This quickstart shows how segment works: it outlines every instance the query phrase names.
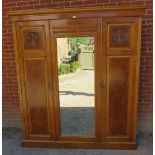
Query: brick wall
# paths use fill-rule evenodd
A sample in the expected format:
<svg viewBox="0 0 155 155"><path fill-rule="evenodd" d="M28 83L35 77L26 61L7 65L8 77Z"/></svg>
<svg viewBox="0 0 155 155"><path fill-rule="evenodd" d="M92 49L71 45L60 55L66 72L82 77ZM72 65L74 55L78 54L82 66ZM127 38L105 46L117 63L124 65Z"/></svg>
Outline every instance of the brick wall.
<svg viewBox="0 0 155 155"><path fill-rule="evenodd" d="M130 5L147 5L147 9L143 18L142 33L141 63L140 68L140 82L139 101L139 105L138 126L139 130L145 132L152 132L152 65L153 43L152 44L153 36L153 26L152 13L153 15L152 6L152 0L3 0L2 6L3 8L3 39L2 47L3 49L2 55L3 71L3 87L2 85L3 91L3 126L21 126L20 117L19 102L17 85L14 50L13 39L13 35L10 21L7 15L7 11L24 10L32 9L53 8L75 7L92 6L117 6L121 5L125 6Z"/></svg>

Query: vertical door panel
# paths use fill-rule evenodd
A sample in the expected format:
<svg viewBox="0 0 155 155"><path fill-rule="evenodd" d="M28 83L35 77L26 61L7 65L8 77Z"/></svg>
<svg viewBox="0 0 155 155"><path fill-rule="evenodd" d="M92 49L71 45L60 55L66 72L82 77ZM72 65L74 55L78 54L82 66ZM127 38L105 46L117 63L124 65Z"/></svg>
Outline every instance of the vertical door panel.
<svg viewBox="0 0 155 155"><path fill-rule="evenodd" d="M26 139L41 139L46 140L51 139L54 133L54 118L52 110L53 105L52 99L53 101L52 93L53 95L52 88L51 62L50 48L49 31L49 25L48 21L30 21L26 22L17 22L16 26L17 30L17 37L19 44L18 43L19 57L20 73L20 77L22 88L23 105L22 106L24 113L24 124L26 135Z"/></svg>
<svg viewBox="0 0 155 155"><path fill-rule="evenodd" d="M133 17L128 18L121 17L117 18L113 18L103 19L103 36L106 36L103 40L103 50L106 54L107 70L106 80L107 80L105 88L107 92L107 100L103 100L105 114L103 114L106 118L103 123L106 130L103 130L104 136L105 141L113 142L120 141L130 141L135 142L136 128L136 114L135 114L137 107L137 99L136 101L138 82L134 79L138 79L139 58L140 44L140 19ZM136 87L136 92L135 90Z"/></svg>

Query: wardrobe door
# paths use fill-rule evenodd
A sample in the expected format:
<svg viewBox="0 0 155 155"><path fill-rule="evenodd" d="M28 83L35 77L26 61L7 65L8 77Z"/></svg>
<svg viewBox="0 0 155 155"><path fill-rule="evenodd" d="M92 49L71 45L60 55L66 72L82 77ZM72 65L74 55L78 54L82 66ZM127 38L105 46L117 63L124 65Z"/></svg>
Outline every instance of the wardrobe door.
<svg viewBox="0 0 155 155"><path fill-rule="evenodd" d="M140 49L140 30L141 20L138 18L127 17L129 18L115 18L103 19L103 34L105 37L103 47L104 52L106 52L106 73L107 71L106 80L106 87L105 87L107 95L106 104L104 106L104 110L106 114L103 115L106 117L104 124L104 135L105 141L112 142L118 142L122 141L135 142L136 130L137 103L137 96L139 67Z"/></svg>
<svg viewBox="0 0 155 155"><path fill-rule="evenodd" d="M55 108L56 124L56 135L59 141L77 141L84 142L82 141L92 142L97 141L100 137L101 129L100 104L101 90L100 86L101 76L101 67L100 62L102 61L101 58L101 18L73 18L69 19L51 20L50 23L51 29L50 27L52 42L51 40L52 54L53 54L52 58L53 76L55 80L54 84L55 92L54 97L55 101L54 104ZM68 77L67 82L62 82L61 78L58 74L58 67L60 60L58 63L58 56L60 59L60 51L59 51L61 43L60 40L62 41L65 37L67 39L80 38L90 38L93 40L93 44L94 48L93 53L94 68L90 70L84 70L80 68L78 76L77 80L75 74L74 78L74 82L75 80L77 85L72 82L73 78ZM83 78L87 79L85 83L82 79L80 82L80 78ZM85 72L92 74L85 77ZM89 58L87 54L87 57L83 57L85 61ZM88 94L89 91L92 94ZM86 90L88 86L88 91ZM81 53L79 56L81 57ZM86 83L90 81L90 83Z"/></svg>
<svg viewBox="0 0 155 155"><path fill-rule="evenodd" d="M25 140L31 139L47 140L51 139L54 127L53 123L52 100L52 88L51 84L52 82L51 67L51 63L49 33L49 21L30 21L26 22L16 22L16 31L18 47L18 62L20 75L20 79L22 94L22 101L21 105L23 117L25 136Z"/></svg>

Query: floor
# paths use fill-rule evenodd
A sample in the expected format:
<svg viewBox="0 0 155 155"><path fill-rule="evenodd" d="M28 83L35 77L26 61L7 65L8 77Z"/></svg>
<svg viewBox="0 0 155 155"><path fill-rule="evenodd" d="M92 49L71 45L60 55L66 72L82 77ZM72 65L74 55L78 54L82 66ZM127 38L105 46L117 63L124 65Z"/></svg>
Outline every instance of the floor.
<svg viewBox="0 0 155 155"><path fill-rule="evenodd" d="M3 155L151 155L153 154L152 147L152 137L153 136L149 135L140 134L137 139L138 145L138 149L136 150L107 150L99 149L101 150L89 149L61 149L43 148L26 148L21 146L22 136L21 129L17 128L3 128L3 143L2 147L3 151Z"/></svg>

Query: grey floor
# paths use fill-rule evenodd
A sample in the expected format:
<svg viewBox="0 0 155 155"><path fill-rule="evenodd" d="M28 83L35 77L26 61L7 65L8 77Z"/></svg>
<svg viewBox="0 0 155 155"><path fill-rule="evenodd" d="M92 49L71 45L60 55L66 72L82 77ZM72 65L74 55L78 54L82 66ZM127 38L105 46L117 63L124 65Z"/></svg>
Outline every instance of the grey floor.
<svg viewBox="0 0 155 155"><path fill-rule="evenodd" d="M61 149L43 148L25 148L21 146L22 136L21 130L18 128L3 128L3 145L2 147L3 151L3 155L151 155L153 154L152 147L152 136L150 135L139 134L137 139L138 145L138 149L136 150L107 150L99 149L101 150L89 149Z"/></svg>
<svg viewBox="0 0 155 155"><path fill-rule="evenodd" d="M85 136L93 136L95 135L95 131L94 126L95 126L95 122L94 117L95 119L95 115L94 111L95 111L93 107L62 107L60 111L61 113L61 133L62 135Z"/></svg>

